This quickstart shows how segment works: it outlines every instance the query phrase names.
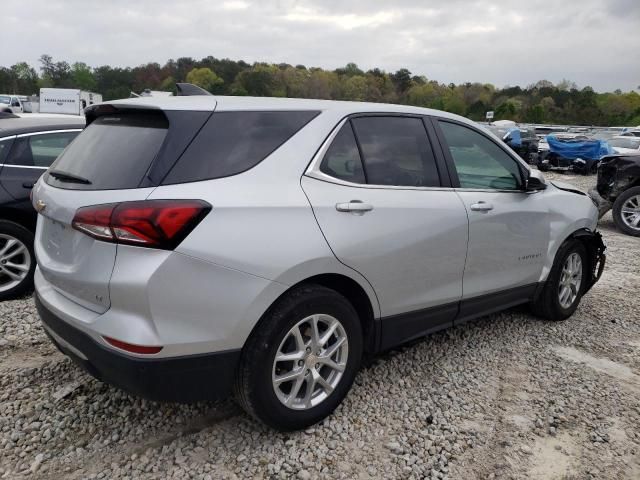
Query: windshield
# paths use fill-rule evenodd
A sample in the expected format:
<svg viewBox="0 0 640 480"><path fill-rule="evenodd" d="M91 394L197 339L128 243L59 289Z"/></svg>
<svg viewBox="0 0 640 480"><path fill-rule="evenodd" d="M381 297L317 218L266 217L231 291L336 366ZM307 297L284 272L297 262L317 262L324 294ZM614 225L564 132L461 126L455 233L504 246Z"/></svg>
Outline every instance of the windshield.
<svg viewBox="0 0 640 480"><path fill-rule="evenodd" d="M0 103L9 104L10 104L10 98L11 97L7 96L0 95Z"/></svg>
<svg viewBox="0 0 640 480"><path fill-rule="evenodd" d="M609 145L613 147L632 149L640 149L640 138L628 137L626 138L613 138L608 141Z"/></svg>

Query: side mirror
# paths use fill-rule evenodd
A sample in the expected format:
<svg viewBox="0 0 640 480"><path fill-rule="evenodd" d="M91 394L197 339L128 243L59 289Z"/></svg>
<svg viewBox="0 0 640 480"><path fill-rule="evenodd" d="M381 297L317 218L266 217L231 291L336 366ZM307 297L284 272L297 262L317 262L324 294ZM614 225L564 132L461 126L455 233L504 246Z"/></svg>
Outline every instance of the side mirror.
<svg viewBox="0 0 640 480"><path fill-rule="evenodd" d="M547 188L547 184L545 179L543 175L537 170L531 170L528 176L526 181L526 185L525 189L530 192L539 191L543 190Z"/></svg>

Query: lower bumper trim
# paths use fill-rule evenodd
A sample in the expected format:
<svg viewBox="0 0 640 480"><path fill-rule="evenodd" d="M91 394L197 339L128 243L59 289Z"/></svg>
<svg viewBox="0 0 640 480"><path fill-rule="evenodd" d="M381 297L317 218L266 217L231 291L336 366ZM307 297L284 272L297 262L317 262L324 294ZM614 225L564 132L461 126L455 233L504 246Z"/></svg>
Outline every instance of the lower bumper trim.
<svg viewBox="0 0 640 480"><path fill-rule="evenodd" d="M44 305L36 293L35 302L46 332L58 349L96 378L135 395L152 400L187 402L223 398L230 395L241 353L240 349L206 354L166 358L142 358L127 356L100 344L88 335L61 319Z"/></svg>

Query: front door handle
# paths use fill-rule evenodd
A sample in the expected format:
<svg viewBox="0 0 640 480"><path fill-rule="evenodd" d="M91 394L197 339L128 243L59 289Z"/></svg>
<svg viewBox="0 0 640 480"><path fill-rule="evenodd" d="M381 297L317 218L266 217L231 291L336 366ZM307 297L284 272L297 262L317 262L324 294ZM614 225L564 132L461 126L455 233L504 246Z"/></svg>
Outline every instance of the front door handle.
<svg viewBox="0 0 640 480"><path fill-rule="evenodd" d="M373 206L371 204L365 203L359 200L353 200L349 202L337 203L335 207L337 211L342 212L349 212L358 215L362 215L367 212L373 210Z"/></svg>
<svg viewBox="0 0 640 480"><path fill-rule="evenodd" d="M31 189L33 188L35 184L32 182L24 182L22 185L24 188Z"/></svg>
<svg viewBox="0 0 640 480"><path fill-rule="evenodd" d="M493 210L494 207L493 204L485 202L486 201L480 201L476 203L471 205L470 208L473 211L487 212Z"/></svg>

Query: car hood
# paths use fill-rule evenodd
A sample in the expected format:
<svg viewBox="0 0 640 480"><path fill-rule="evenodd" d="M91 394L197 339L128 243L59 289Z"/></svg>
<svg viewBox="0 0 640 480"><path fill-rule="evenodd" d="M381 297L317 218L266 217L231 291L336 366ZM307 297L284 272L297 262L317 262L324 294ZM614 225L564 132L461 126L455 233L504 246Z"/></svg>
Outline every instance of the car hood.
<svg viewBox="0 0 640 480"><path fill-rule="evenodd" d="M640 150L636 149L627 148L617 147L613 147L613 149L616 153L623 154L631 154L635 153L636 154L640 153Z"/></svg>

